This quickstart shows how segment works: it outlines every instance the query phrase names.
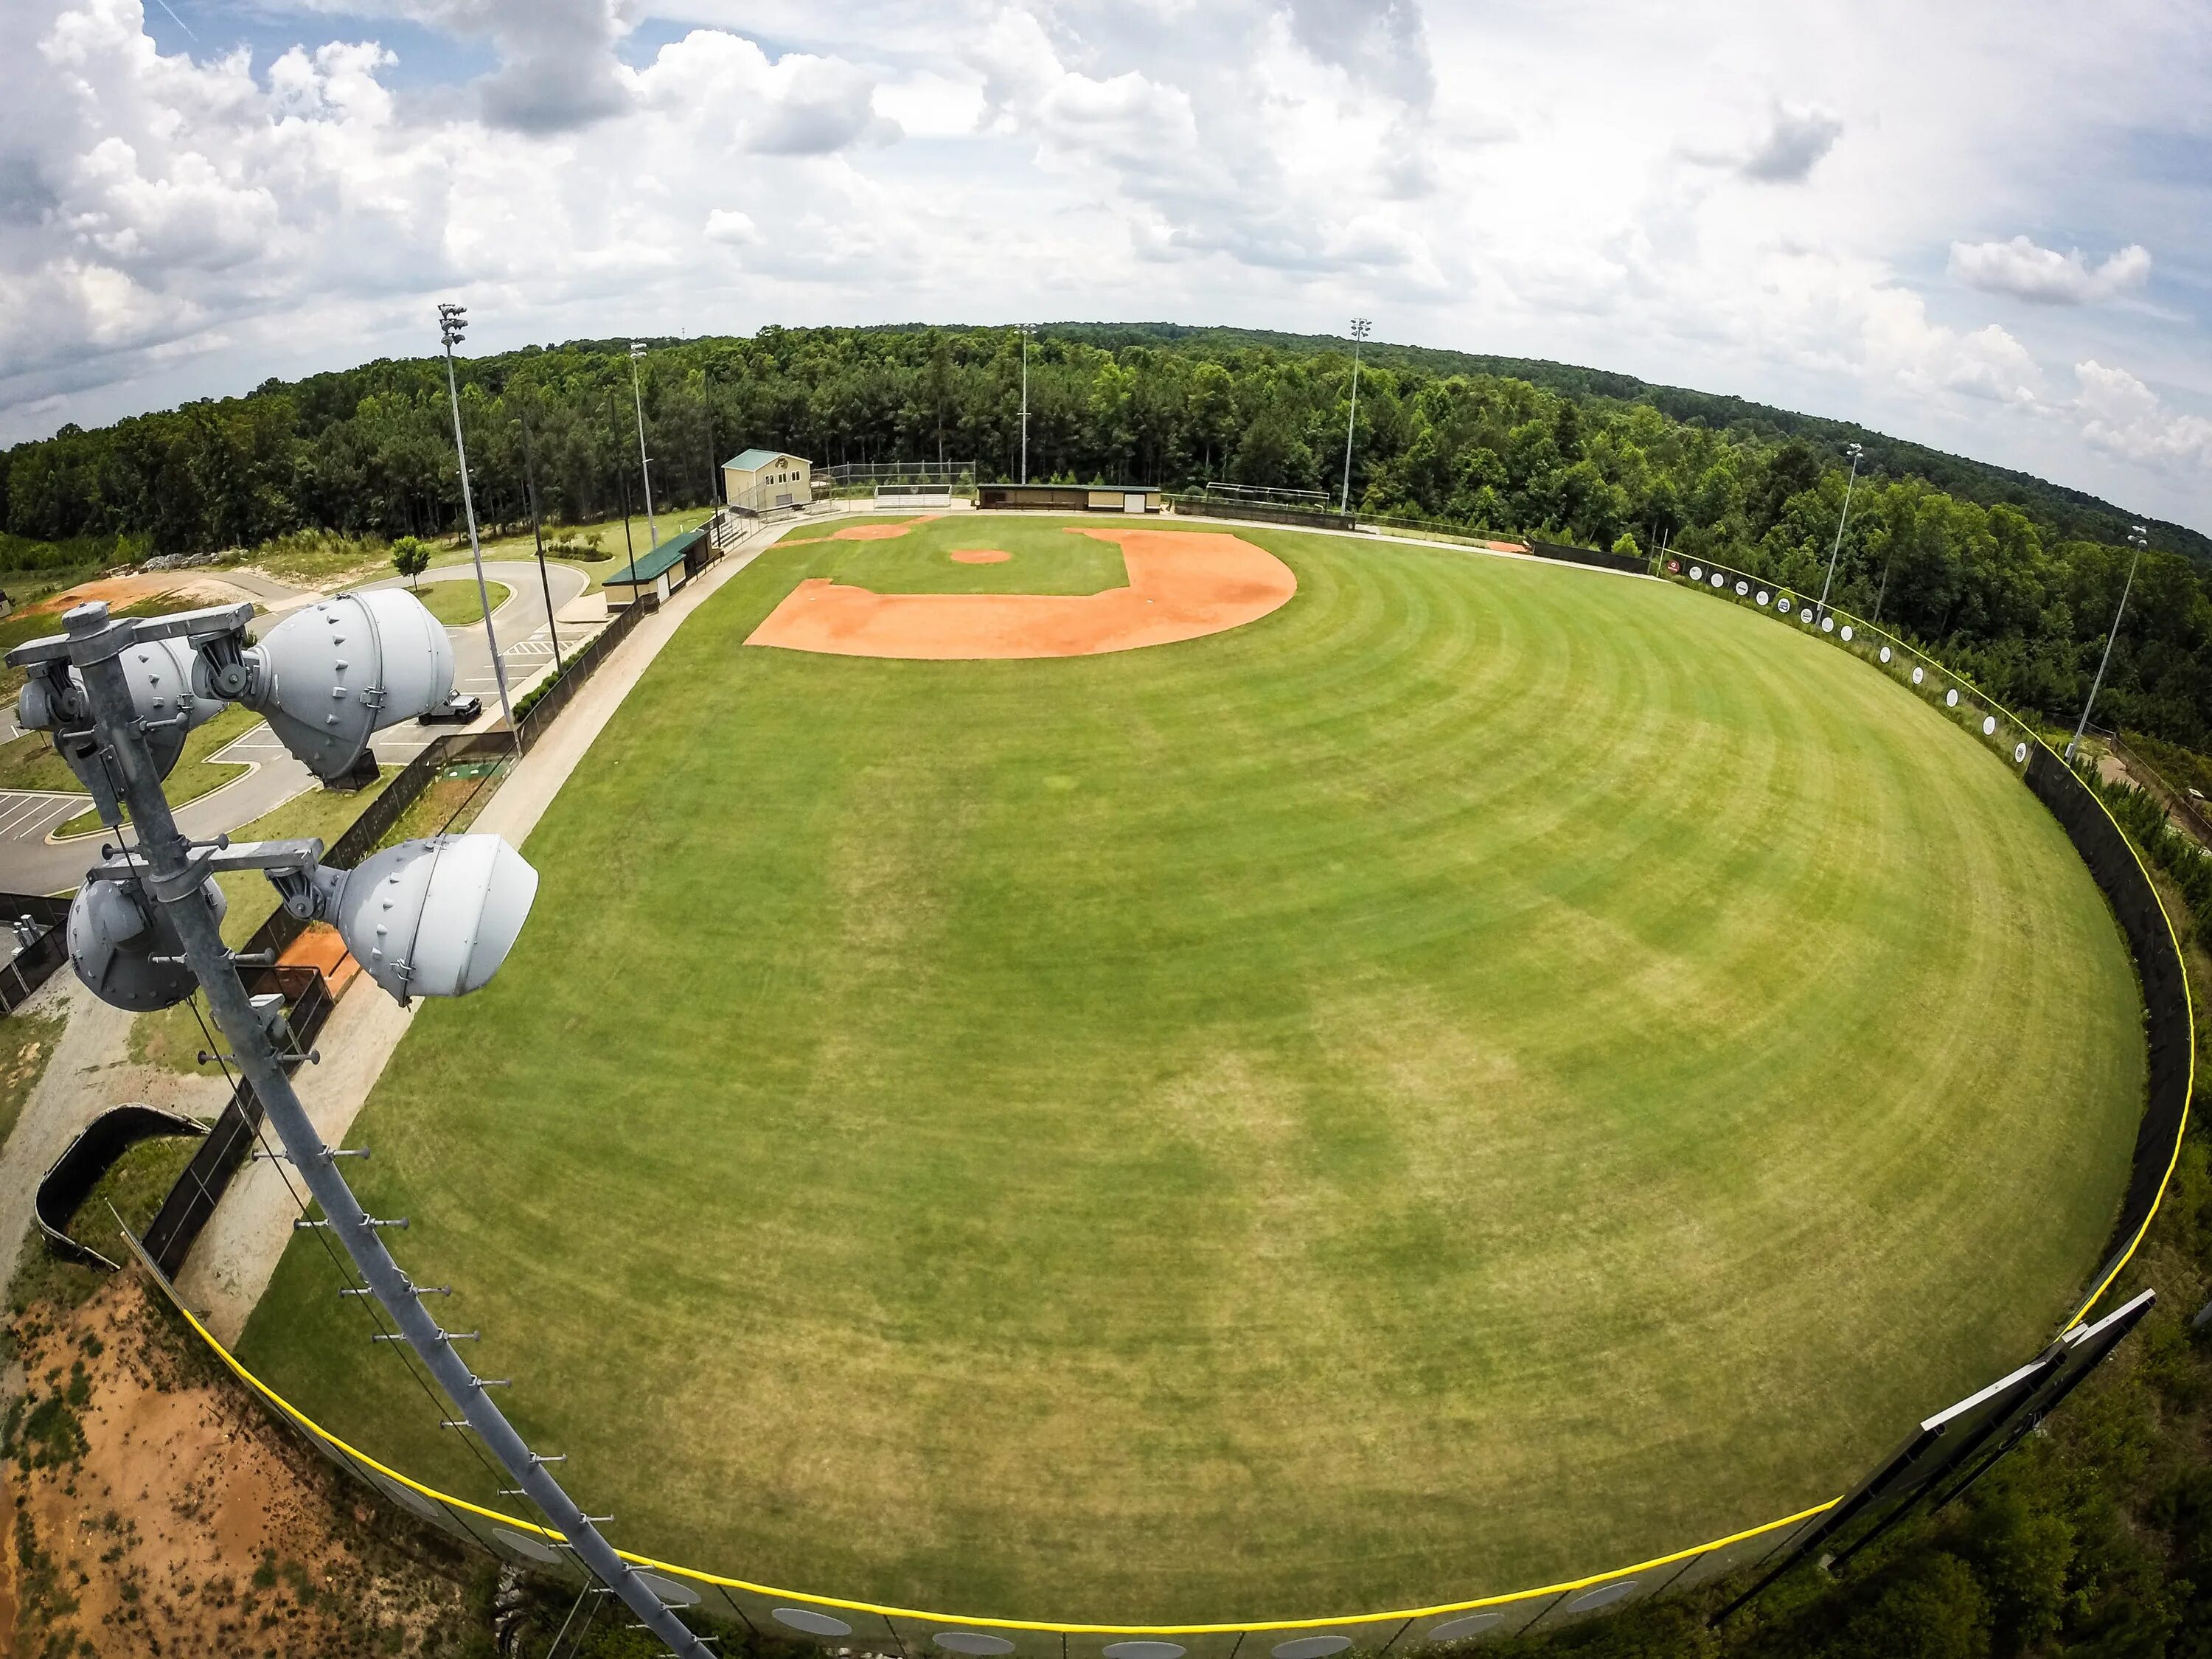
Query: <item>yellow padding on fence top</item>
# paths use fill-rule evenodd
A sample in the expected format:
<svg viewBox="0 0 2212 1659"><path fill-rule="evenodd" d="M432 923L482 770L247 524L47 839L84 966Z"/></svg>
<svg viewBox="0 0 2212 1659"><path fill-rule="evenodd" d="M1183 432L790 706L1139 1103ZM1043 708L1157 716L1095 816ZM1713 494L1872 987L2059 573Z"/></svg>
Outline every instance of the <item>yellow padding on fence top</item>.
<svg viewBox="0 0 2212 1659"><path fill-rule="evenodd" d="M1454 1602L1350 1615L1193 1625L1062 1623L946 1613L793 1590L704 1571L626 1551L617 1551L623 1559L638 1567L772 1598L854 1612L939 1624L1066 1634L1169 1636L1286 1631L1398 1621L1471 1611L1578 1590L1680 1562L1809 1520L1833 1508L1841 1498L1832 1498L1791 1515L1705 1543L1613 1570L1524 1590ZM155 1277L179 1313L233 1373L303 1430L352 1461L434 1502L555 1541L566 1541L559 1531L443 1493L391 1468L322 1428L245 1367L177 1297L165 1278Z"/></svg>

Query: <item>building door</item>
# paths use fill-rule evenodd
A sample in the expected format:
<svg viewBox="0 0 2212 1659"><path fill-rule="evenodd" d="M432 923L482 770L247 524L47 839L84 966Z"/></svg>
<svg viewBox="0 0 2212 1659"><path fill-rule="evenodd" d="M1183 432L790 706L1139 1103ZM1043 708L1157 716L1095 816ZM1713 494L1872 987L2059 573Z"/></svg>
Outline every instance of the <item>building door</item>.
<svg viewBox="0 0 2212 1659"><path fill-rule="evenodd" d="M1145 512L1146 497L1145 492L1124 492L1121 508L1127 514L1141 514Z"/></svg>

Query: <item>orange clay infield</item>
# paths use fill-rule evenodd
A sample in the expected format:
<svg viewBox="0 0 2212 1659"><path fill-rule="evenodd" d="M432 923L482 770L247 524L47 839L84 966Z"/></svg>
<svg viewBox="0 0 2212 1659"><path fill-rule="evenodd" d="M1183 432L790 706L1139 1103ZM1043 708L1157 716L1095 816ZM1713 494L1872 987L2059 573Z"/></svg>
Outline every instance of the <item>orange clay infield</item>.
<svg viewBox="0 0 2212 1659"><path fill-rule="evenodd" d="M953 561L969 564L993 564L1008 562L1012 555L1002 550L981 549L954 550L949 556Z"/></svg>
<svg viewBox="0 0 2212 1659"><path fill-rule="evenodd" d="M801 581L753 632L745 643L830 654L918 659L1026 659L1099 654L1204 637L1250 623L1282 607L1296 592L1296 576L1273 555L1232 535L1143 529L1070 528L1121 546L1129 585L1090 595L981 594L883 594L819 577Z"/></svg>

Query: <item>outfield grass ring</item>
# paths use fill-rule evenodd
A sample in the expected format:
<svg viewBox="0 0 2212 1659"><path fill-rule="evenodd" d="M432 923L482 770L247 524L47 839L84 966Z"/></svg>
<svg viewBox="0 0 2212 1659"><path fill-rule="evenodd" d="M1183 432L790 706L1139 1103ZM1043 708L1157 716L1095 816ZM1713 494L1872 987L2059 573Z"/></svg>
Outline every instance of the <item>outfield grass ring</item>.
<svg viewBox="0 0 2212 1659"><path fill-rule="evenodd" d="M768 550L688 616L532 832L538 907L498 981L417 1014L358 1121L366 1206L417 1218L401 1262L467 1285L499 1364L541 1382L536 1431L592 1472L592 1499L664 1564L746 1565L736 1594L925 1620L908 1633L1002 1620L1146 1637L1209 1624L1298 1632L1377 1607L1428 1620L1542 1585L1577 1595L1824 1504L1917 1419L2047 1342L2107 1236L2141 1114L2142 1012L2108 910L2061 831L1971 728L1739 605L1698 605L1678 586L1448 550L1239 526L1296 572L1297 597L1250 624L1196 640L1081 659L932 663L736 647L803 580L945 580L984 594L1113 555L1048 519L989 520L1004 565L930 558L938 535ZM463 1498L495 1500L402 1376L367 1370L317 1254L290 1251L239 1347L256 1373L354 1443Z"/></svg>

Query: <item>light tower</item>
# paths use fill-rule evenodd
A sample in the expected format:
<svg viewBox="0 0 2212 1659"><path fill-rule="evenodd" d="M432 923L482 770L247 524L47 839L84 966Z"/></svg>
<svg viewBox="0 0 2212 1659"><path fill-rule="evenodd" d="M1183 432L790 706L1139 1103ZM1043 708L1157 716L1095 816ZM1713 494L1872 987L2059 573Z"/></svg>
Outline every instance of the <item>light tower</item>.
<svg viewBox="0 0 2212 1659"><path fill-rule="evenodd" d="M470 544L483 615L483 619L501 711L511 732L516 732L501 651L496 638L483 570L459 409L453 349L464 337L466 323L466 307L457 304L441 303L438 306L441 341L446 355L455 441Z"/></svg>
<svg viewBox="0 0 2212 1659"><path fill-rule="evenodd" d="M1021 373L1021 404L1019 415L1020 446L1019 482L1025 484L1027 481L1027 458L1030 415L1028 399L1028 368L1030 343L1036 325L1026 323L1017 325L1022 342Z"/></svg>
<svg viewBox="0 0 2212 1659"><path fill-rule="evenodd" d="M1848 514L1857 468L1863 458L1863 447L1855 441L1845 447L1850 460L1850 470L1842 510L1821 593L1815 612L1816 620L1826 616L1828 594L1835 570Z"/></svg>
<svg viewBox="0 0 2212 1659"><path fill-rule="evenodd" d="M649 458L647 453L646 433L643 421L639 362L647 354L648 348L645 343L633 341L630 346L629 356L633 374L633 385L644 501L651 544L657 549L658 538L650 483Z"/></svg>
<svg viewBox="0 0 2212 1659"><path fill-rule="evenodd" d="M2145 525L2132 526L2127 539L2134 550L2122 595L2112 620L2104 650L2077 727L2064 752L2064 759L2072 763L2089 722L2093 708L2099 694L2141 557L2148 544L2148 532Z"/></svg>
<svg viewBox="0 0 2212 1659"><path fill-rule="evenodd" d="M1348 514L1349 483L1353 450L1361 344L1371 331L1371 321L1364 318L1354 318L1351 325L1351 335L1354 343L1354 352L1342 489L1340 508L1340 514Z"/></svg>

